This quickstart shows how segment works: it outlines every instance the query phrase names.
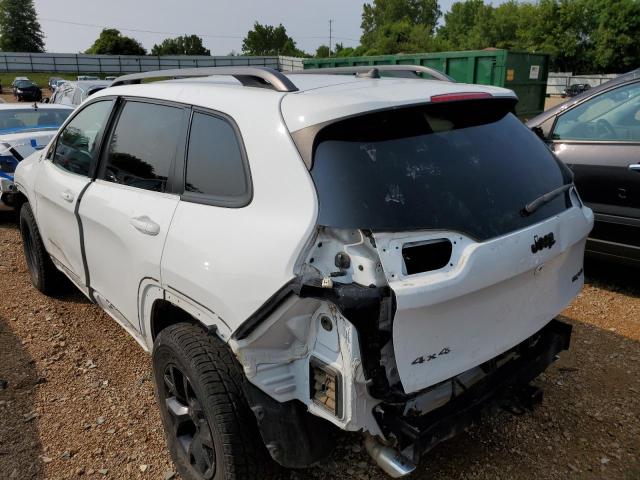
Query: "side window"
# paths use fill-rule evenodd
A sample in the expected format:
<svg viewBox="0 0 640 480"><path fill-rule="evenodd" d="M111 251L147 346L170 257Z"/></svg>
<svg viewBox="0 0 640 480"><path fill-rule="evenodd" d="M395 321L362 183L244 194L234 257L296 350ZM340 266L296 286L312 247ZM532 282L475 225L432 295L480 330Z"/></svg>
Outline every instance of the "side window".
<svg viewBox="0 0 640 480"><path fill-rule="evenodd" d="M195 112L193 116L188 147L185 180L185 192L212 197L213 202L225 206L241 206L246 205L250 189L243 154L235 131L228 121L216 116Z"/></svg>
<svg viewBox="0 0 640 480"><path fill-rule="evenodd" d="M640 83L635 83L617 88L603 93L588 100L576 107L559 116L555 126L552 138L558 140L625 141L640 141Z"/></svg>
<svg viewBox="0 0 640 480"><path fill-rule="evenodd" d="M73 94L74 90L74 87L70 85L66 87L62 93L60 103L71 106L72 104L73 106L72 99Z"/></svg>
<svg viewBox="0 0 640 480"><path fill-rule="evenodd" d="M72 103L75 105L79 105L83 100L82 95L82 91L80 88L76 88L74 92L73 93L73 98Z"/></svg>
<svg viewBox="0 0 640 480"><path fill-rule="evenodd" d="M166 191L166 184L177 149L181 142L183 116L184 112L182 108L132 101L124 104L116 125L110 137L104 170L102 178L110 182L131 186L147 190L162 192Z"/></svg>
<svg viewBox="0 0 640 480"><path fill-rule="evenodd" d="M74 173L87 176L90 170L91 164L97 156L99 134L106 124L113 102L109 100L96 102L81 110L65 127L59 135L55 145L52 162L62 168Z"/></svg>

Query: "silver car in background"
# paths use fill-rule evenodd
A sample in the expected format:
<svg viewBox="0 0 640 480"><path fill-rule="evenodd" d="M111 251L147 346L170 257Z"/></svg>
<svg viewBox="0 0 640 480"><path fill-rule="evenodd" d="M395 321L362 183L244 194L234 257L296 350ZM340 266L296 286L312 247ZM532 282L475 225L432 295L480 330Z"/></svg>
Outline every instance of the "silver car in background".
<svg viewBox="0 0 640 480"><path fill-rule="evenodd" d="M87 98L93 94L111 85L112 81L102 80L84 80L80 81L66 81L63 83L58 85L50 99L50 103L66 105L75 107L79 105Z"/></svg>

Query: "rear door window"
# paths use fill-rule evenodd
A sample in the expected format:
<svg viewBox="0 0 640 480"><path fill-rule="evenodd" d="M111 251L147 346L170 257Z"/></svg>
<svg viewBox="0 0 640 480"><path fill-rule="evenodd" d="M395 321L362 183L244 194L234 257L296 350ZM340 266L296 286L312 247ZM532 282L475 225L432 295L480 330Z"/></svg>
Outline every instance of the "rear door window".
<svg viewBox="0 0 640 480"><path fill-rule="evenodd" d="M479 100L426 105L383 111L349 118L327 126L316 135L312 171L319 199L319 224L339 228L358 228L376 231L401 231L425 229L441 229L463 232L479 240L496 237L541 221L566 209L569 201L561 196L544 205L531 215L523 217L522 210L526 204L569 181L566 172L546 146L510 112L513 104L505 100Z"/></svg>
<svg viewBox="0 0 640 480"><path fill-rule="evenodd" d="M127 101L123 106L109 140L101 176L106 181L148 190L163 192L167 191L167 183L178 148L182 144L184 109L179 107L134 101Z"/></svg>
<svg viewBox="0 0 640 480"><path fill-rule="evenodd" d="M235 129L228 120L217 116L200 112L194 112L190 132L185 175L185 199L199 200L223 206L244 206L248 201L250 188L245 157Z"/></svg>

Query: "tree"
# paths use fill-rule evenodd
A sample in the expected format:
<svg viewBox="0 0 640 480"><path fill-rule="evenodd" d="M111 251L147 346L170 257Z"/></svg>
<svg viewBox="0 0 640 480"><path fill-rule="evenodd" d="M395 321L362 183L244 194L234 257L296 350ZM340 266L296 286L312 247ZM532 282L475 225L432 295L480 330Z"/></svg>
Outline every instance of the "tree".
<svg viewBox="0 0 640 480"><path fill-rule="evenodd" d="M427 51L427 49L441 14L437 0L373 0L372 4L363 5L361 47L368 54Z"/></svg>
<svg viewBox="0 0 640 480"><path fill-rule="evenodd" d="M336 43L334 48L335 50L334 55L338 57L345 57L354 56L355 54L355 49L351 47L346 47L341 43Z"/></svg>
<svg viewBox="0 0 640 480"><path fill-rule="evenodd" d="M99 37L94 43L85 53L90 54L133 55L146 55L146 51L142 45L137 40L123 35L116 29L103 29Z"/></svg>
<svg viewBox="0 0 640 480"><path fill-rule="evenodd" d="M44 36L37 18L33 0L0 0L0 48L2 51L17 52L31 52L35 53L44 51Z"/></svg>
<svg viewBox="0 0 640 480"><path fill-rule="evenodd" d="M323 58L329 57L331 54L329 47L326 45L320 45L317 49L315 55L316 57Z"/></svg>
<svg viewBox="0 0 640 480"><path fill-rule="evenodd" d="M158 45L154 45L151 51L151 55L210 55L210 51L203 46L202 39L196 35L186 35L173 38L168 38Z"/></svg>
<svg viewBox="0 0 640 480"><path fill-rule="evenodd" d="M444 14L444 24L438 31L438 35L442 40L446 42L448 47L453 50L480 49L493 46L492 32L493 33L491 18L493 13L493 7L490 5L485 5L483 0L468 0L453 3L450 11Z"/></svg>
<svg viewBox="0 0 640 480"><path fill-rule="evenodd" d="M638 67L640 63L640 44L638 40L640 36L640 2L632 0L603 0L595 3L598 13L596 26L592 33L594 65L603 71L612 72L622 72Z"/></svg>
<svg viewBox="0 0 640 480"><path fill-rule="evenodd" d="M287 35L285 27L281 24L277 27L265 25L255 22L253 30L249 31L243 40L242 49L243 53L247 55L273 55L296 56L307 56L304 52L298 49L294 40Z"/></svg>

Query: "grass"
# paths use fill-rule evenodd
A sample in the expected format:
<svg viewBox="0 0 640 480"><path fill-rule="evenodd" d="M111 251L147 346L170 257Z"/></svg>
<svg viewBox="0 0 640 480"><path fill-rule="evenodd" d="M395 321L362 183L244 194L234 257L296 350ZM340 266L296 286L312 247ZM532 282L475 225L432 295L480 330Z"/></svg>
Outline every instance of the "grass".
<svg viewBox="0 0 640 480"><path fill-rule="evenodd" d="M12 72L10 73L0 73L0 82L3 88L5 89L9 88L14 79L19 76L24 76L35 82L40 87L44 89L48 88L48 81L50 77L59 77L68 80L76 80L78 75L91 75L103 78L108 75L115 75L113 74L80 73L49 73L17 72Z"/></svg>

